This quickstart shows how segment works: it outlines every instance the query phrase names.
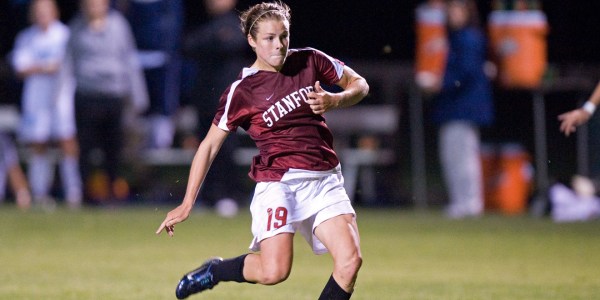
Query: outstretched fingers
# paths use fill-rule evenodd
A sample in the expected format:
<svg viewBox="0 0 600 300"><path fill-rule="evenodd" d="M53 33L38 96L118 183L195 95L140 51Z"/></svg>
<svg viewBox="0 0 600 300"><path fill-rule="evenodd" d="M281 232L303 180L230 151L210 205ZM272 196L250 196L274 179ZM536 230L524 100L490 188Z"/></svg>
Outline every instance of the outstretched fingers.
<svg viewBox="0 0 600 300"><path fill-rule="evenodd" d="M576 110L565 113L558 116L558 120L561 121L560 127L560 131L564 133L567 137L568 136L576 131L576 127L580 125L586 121L585 116L579 110Z"/></svg>
<svg viewBox="0 0 600 300"><path fill-rule="evenodd" d="M157 229L156 234L160 234L164 229L170 237L174 235L174 230L175 224L185 221L189 215L190 208L184 205L180 205L168 213L164 220Z"/></svg>
<svg viewBox="0 0 600 300"><path fill-rule="evenodd" d="M156 234L160 234L163 230L165 230L169 236L173 236L174 232L175 223L178 223L173 220L174 219L169 219L168 216L161 224L158 229L157 228Z"/></svg>

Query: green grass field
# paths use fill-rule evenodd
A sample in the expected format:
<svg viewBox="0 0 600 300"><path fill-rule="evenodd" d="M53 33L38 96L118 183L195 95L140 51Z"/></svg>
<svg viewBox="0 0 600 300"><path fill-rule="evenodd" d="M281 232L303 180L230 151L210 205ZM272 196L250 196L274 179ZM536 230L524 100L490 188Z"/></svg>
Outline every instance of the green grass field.
<svg viewBox="0 0 600 300"><path fill-rule="evenodd" d="M600 222L569 224L555 224L547 219L490 215L476 220L449 221L436 212L423 213L411 211L358 209L364 262L353 299L600 299ZM156 236L154 232L168 209L147 207L115 209L90 209L75 213L60 209L53 213L34 211L23 213L6 204L0 208L0 299L174 299L174 289L182 274L197 266L207 257L217 255L228 257L244 253L251 239L249 214L243 214L234 219L225 219L205 211L195 212L185 223L178 225L175 238ZM331 272L330 256L314 256L299 234L296 239L294 266L290 278L280 285L268 287L248 284L222 283L213 290L189 299L316 299Z"/></svg>

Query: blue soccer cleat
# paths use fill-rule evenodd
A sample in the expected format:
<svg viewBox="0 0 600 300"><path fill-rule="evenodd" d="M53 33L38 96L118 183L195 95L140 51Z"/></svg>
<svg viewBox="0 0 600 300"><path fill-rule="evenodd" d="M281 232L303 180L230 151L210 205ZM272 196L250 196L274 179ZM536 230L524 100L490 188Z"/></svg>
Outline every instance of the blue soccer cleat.
<svg viewBox="0 0 600 300"><path fill-rule="evenodd" d="M206 261L198 268L184 275L177 286L176 291L176 297L179 299L184 299L193 294L201 292L208 289L212 289L218 282L214 282L213 277L212 268L223 261L223 259L219 257L215 257L217 258L212 258Z"/></svg>

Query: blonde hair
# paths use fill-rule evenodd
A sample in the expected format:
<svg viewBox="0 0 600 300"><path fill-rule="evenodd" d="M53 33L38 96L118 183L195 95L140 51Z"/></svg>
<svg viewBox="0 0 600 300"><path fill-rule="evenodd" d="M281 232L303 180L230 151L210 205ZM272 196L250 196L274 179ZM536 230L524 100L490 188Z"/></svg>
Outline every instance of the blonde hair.
<svg viewBox="0 0 600 300"><path fill-rule="evenodd" d="M257 24L259 21L268 19L287 20L291 25L291 10L288 5L280 1L276 2L264 2L253 6L242 12L240 16L240 27L245 36L250 35L256 38Z"/></svg>

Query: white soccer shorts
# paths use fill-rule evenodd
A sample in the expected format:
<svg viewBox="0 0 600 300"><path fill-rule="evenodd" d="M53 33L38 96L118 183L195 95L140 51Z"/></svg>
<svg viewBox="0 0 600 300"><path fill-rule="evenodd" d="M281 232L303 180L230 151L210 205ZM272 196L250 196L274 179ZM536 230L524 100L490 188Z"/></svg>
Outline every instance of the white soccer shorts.
<svg viewBox="0 0 600 300"><path fill-rule="evenodd" d="M34 103L31 101L23 104L23 112L19 132L19 140L26 143L33 142L43 143L52 140L64 140L76 136L76 127L74 113L74 104L67 99L54 102L49 99L37 99L41 101Z"/></svg>
<svg viewBox="0 0 600 300"><path fill-rule="evenodd" d="M306 178L300 178L296 176L292 179L275 182L261 182L257 184L250 208L252 215L252 230L254 237L249 248L253 251L260 251L260 241L281 233L291 233L300 232L311 247L315 254L322 254L328 251L314 233L315 228L323 222L336 216L347 214L356 215L348 196L343 186L343 179L338 167L330 172L323 172L322 176Z"/></svg>

